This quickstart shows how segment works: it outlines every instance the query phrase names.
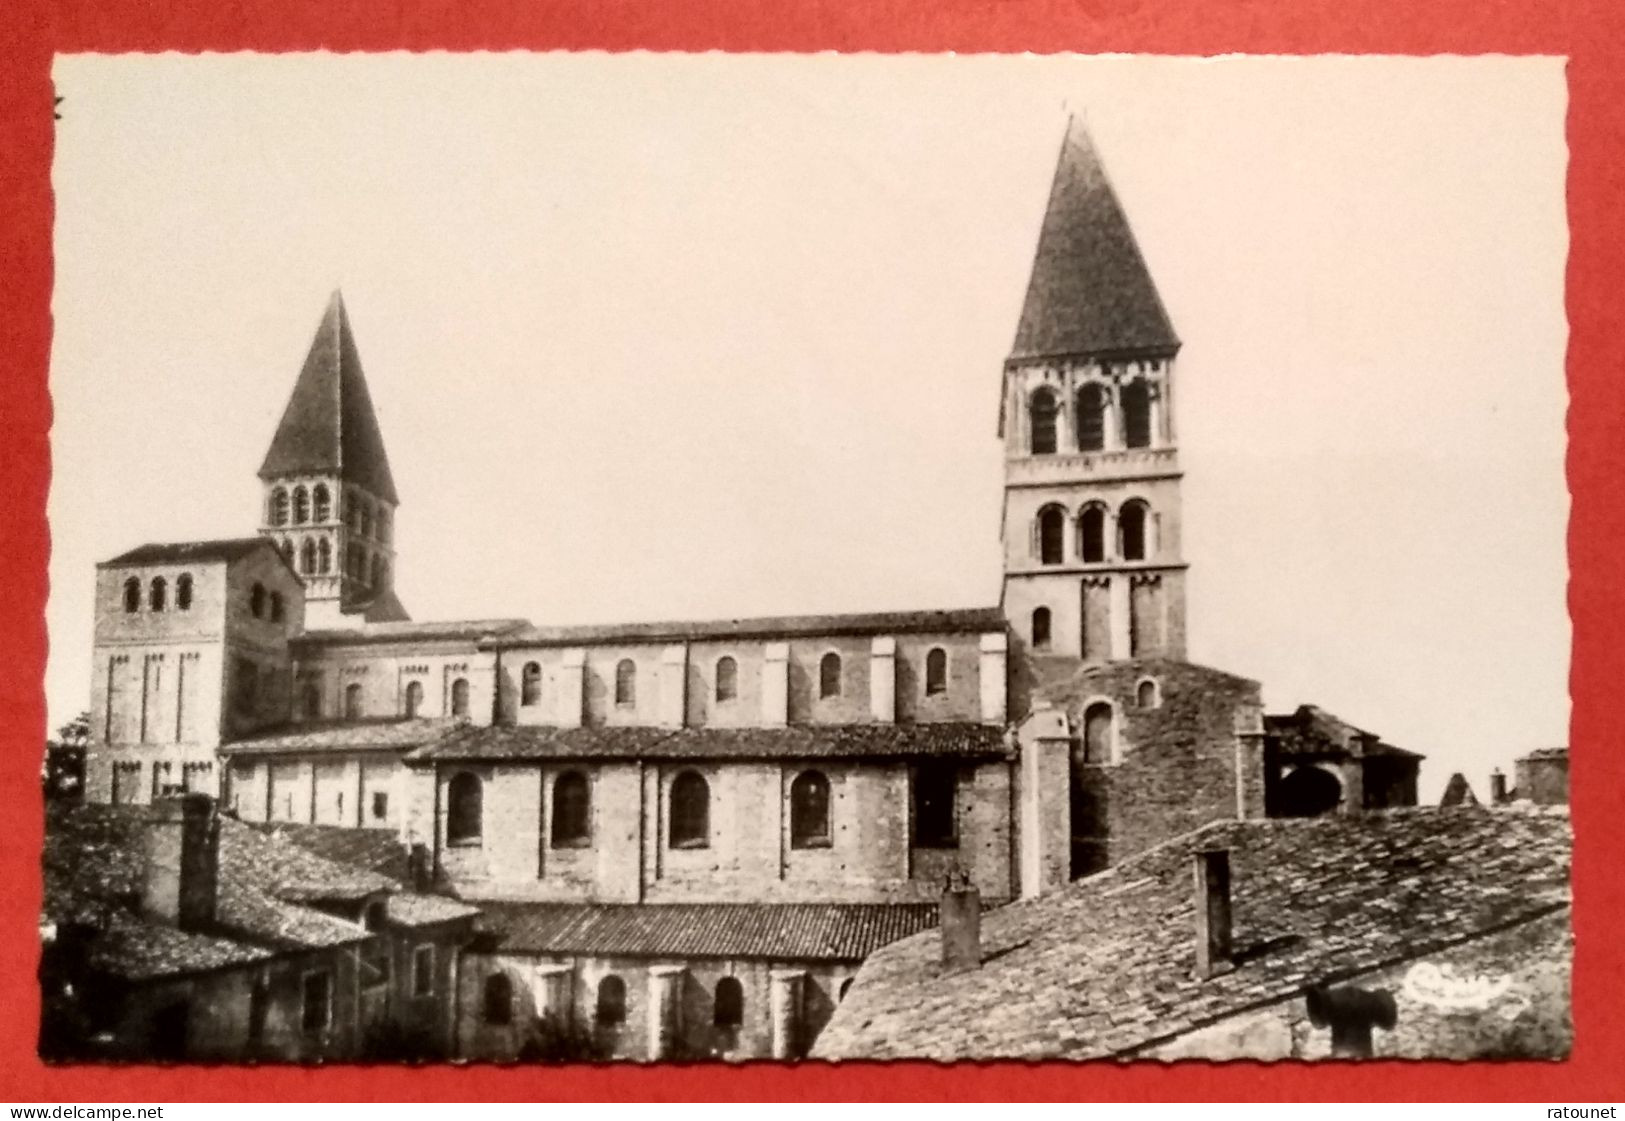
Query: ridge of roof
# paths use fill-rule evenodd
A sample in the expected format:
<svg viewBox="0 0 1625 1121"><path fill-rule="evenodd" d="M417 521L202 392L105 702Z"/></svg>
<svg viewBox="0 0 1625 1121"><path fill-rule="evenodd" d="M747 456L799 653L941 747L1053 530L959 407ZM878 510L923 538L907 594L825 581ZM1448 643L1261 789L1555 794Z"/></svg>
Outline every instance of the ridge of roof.
<svg viewBox="0 0 1625 1121"><path fill-rule="evenodd" d="M559 904L482 901L482 929L499 939L502 952L582 954L640 957L710 957L857 962L884 945L936 925L936 903L791 903Z"/></svg>
<svg viewBox="0 0 1625 1121"><path fill-rule="evenodd" d="M1002 727L965 721L903 724L800 724L783 727L673 728L643 725L567 727L539 725L475 725L406 754L408 764L481 760L598 759L768 759L972 757L1000 756L1009 753Z"/></svg>
<svg viewBox="0 0 1625 1121"><path fill-rule="evenodd" d="M259 472L261 480L291 475L333 473L345 482L356 484L392 504L399 504L382 437L341 293L336 290L331 296Z"/></svg>
<svg viewBox="0 0 1625 1121"><path fill-rule="evenodd" d="M749 617L688 621L663 621L553 626L529 625L486 643L494 647L518 647L534 645L600 644L621 641L633 642L758 637L801 637L832 634L877 634L946 631L1004 630L1008 624L998 607Z"/></svg>
<svg viewBox="0 0 1625 1121"><path fill-rule="evenodd" d="M97 568L123 565L169 563L199 563L217 561L233 561L249 554L257 547L264 545L276 551L274 543L264 536L243 537L175 542L149 542L128 550L110 559L98 562Z"/></svg>
<svg viewBox="0 0 1625 1121"><path fill-rule="evenodd" d="M329 720L290 724L255 731L221 743L218 749L221 755L270 755L313 752L348 753L370 751L403 751L439 742L469 725L465 717L377 717L352 720Z"/></svg>
<svg viewBox="0 0 1625 1121"><path fill-rule="evenodd" d="M294 643L324 643L336 645L385 643L406 640L456 639L461 638L479 640L507 633L528 625L528 620L520 618L497 618L491 619L425 621L420 622L407 619L365 623L357 628L327 628L307 630L291 639Z"/></svg>
<svg viewBox="0 0 1625 1121"><path fill-rule="evenodd" d="M1010 359L1145 353L1171 357L1180 345L1120 202L1106 174L1100 157L1081 119L1070 118L1059 155Z"/></svg>
<svg viewBox="0 0 1625 1121"><path fill-rule="evenodd" d="M295 952L363 941L372 936L365 926L311 906L316 902L355 901L383 893L391 920L415 926L473 917L479 909L459 901L405 890L397 871L406 862L394 835L316 826L252 825L222 814L219 818L216 920L204 930L191 930L145 917L140 910L144 865L141 831L150 819L150 806L87 805L48 808L42 867L45 892L42 916L88 935L90 960L99 968L132 980L202 973Z"/></svg>

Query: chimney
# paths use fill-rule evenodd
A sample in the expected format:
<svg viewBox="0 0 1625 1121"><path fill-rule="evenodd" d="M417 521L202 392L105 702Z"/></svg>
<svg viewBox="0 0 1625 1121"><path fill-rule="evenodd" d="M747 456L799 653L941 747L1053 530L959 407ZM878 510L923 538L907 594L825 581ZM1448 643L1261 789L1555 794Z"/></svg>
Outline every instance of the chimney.
<svg viewBox="0 0 1625 1121"><path fill-rule="evenodd" d="M980 968L981 963L980 920L980 894L964 872L956 870L948 875L939 908L939 920L943 968L952 971Z"/></svg>
<svg viewBox="0 0 1625 1121"><path fill-rule="evenodd" d="M408 854L408 877L413 891L423 895L433 891L433 865L427 845L420 841L411 845Z"/></svg>
<svg viewBox="0 0 1625 1121"><path fill-rule="evenodd" d="M1230 865L1228 849L1212 848L1194 852L1196 977L1206 979L1227 972L1232 968L1232 918Z"/></svg>
<svg viewBox="0 0 1625 1121"><path fill-rule="evenodd" d="M1505 774L1498 768L1491 771L1489 780L1490 800L1492 805L1504 804L1507 800L1507 783Z"/></svg>
<svg viewBox="0 0 1625 1121"><path fill-rule="evenodd" d="M155 801L145 834L144 871L142 913L187 931L208 927L215 918L218 872L218 847L219 825L212 799L204 794L194 793Z"/></svg>
<svg viewBox="0 0 1625 1121"><path fill-rule="evenodd" d="M1351 986L1336 988L1317 986L1305 991L1306 1008L1312 1027L1331 1029L1331 1058L1371 1058L1374 1053L1373 1028L1392 1030L1397 1024L1397 1003L1393 995L1385 989L1367 989Z"/></svg>

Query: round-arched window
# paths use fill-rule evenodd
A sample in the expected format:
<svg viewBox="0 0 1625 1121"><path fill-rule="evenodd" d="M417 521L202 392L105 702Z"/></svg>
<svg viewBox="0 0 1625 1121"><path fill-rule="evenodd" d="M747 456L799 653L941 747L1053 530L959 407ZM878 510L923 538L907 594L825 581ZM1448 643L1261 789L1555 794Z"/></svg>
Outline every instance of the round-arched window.
<svg viewBox="0 0 1625 1121"><path fill-rule="evenodd" d="M622 1024L626 1016L626 988L624 980L618 976L611 974L601 979L597 989L595 1008L595 1019L600 1025L611 1026Z"/></svg>
<svg viewBox="0 0 1625 1121"><path fill-rule="evenodd" d="M737 699L738 691L738 669L736 659L731 656L724 656L716 662L715 677L715 698L718 703L724 703Z"/></svg>
<svg viewBox="0 0 1625 1121"><path fill-rule="evenodd" d="M731 976L721 978L716 985L713 1004L713 1026L724 1028L737 1028L743 1023L744 995L742 985L737 978Z"/></svg>
<svg viewBox="0 0 1625 1121"><path fill-rule="evenodd" d="M507 1025L511 1023L513 1010L513 984L505 972L497 972L488 976L484 983L482 998L482 1010L485 1023L492 1025Z"/></svg>
<svg viewBox="0 0 1625 1121"><path fill-rule="evenodd" d="M791 783L790 795L791 846L798 849L828 847L832 844L830 821L830 783L820 771L804 771Z"/></svg>
<svg viewBox="0 0 1625 1121"><path fill-rule="evenodd" d="M1090 504L1079 514L1079 556L1084 563L1099 563L1105 561L1106 547L1106 509L1098 504Z"/></svg>
<svg viewBox="0 0 1625 1121"><path fill-rule="evenodd" d="M1138 707L1142 709L1153 709L1158 707L1160 703L1159 690L1156 681L1148 678L1140 682L1137 687L1136 698Z"/></svg>
<svg viewBox="0 0 1625 1121"><path fill-rule="evenodd" d="M1120 554L1124 560L1135 561L1148 559L1148 531L1149 509L1143 501L1135 499L1124 504L1119 515L1119 532Z"/></svg>
<svg viewBox="0 0 1625 1121"><path fill-rule="evenodd" d="M1058 410L1055 394L1049 388L1040 388L1032 394L1029 405L1030 417L1030 450L1032 454L1054 454L1057 450L1057 418Z"/></svg>
<svg viewBox="0 0 1625 1121"><path fill-rule="evenodd" d="M709 845L709 785L698 772L685 771L673 781L670 797L671 804L669 838L670 846L674 848L703 848Z"/></svg>
<svg viewBox="0 0 1625 1121"><path fill-rule="evenodd" d="M551 810L551 843L553 847L583 847L590 843L590 814L589 785L586 776L578 771L568 771L558 776L553 786Z"/></svg>
<svg viewBox="0 0 1625 1121"><path fill-rule="evenodd" d="M1046 507L1039 512L1037 523L1037 549L1040 564L1055 565L1063 563L1066 513L1062 507L1053 505Z"/></svg>
<svg viewBox="0 0 1625 1121"><path fill-rule="evenodd" d="M478 775L464 771L454 775L448 786L448 805L446 835L447 843L477 845L482 841L483 821L483 785Z"/></svg>
<svg viewBox="0 0 1625 1121"><path fill-rule="evenodd" d="M1108 763L1112 760L1113 748L1113 712L1111 706L1103 702L1097 702L1086 709L1084 716L1084 762L1094 764Z"/></svg>
<svg viewBox="0 0 1625 1121"><path fill-rule="evenodd" d="M838 653L832 651L824 654L820 662L819 685L819 697L825 699L839 696L842 692L842 659Z"/></svg>
<svg viewBox="0 0 1625 1121"><path fill-rule="evenodd" d="M1050 609L1046 607L1038 607L1033 611L1031 619L1031 644L1034 649L1042 650L1049 648L1051 641L1051 628L1052 618Z"/></svg>

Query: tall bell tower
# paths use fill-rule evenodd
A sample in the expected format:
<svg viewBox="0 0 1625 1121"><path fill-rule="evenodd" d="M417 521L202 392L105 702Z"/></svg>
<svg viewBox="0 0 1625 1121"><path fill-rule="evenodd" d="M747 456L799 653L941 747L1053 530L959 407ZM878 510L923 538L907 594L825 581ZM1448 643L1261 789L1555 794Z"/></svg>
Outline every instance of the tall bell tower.
<svg viewBox="0 0 1625 1121"><path fill-rule="evenodd" d="M394 592L394 518L398 500L379 427L341 293L335 292L330 299L259 474L264 489L260 533L273 539L305 584L305 626L312 629L357 627L364 622L397 621L409 618Z"/></svg>
<svg viewBox="0 0 1625 1121"><path fill-rule="evenodd" d="M1035 652L1074 656L1089 662L1161 657L1182 659L1185 651L1185 571L1180 542L1180 469L1173 416L1174 360L1180 345L1098 153L1081 122L1072 120L1062 145L1015 342L1005 366L999 431L1005 445L1003 608L1015 635Z"/></svg>

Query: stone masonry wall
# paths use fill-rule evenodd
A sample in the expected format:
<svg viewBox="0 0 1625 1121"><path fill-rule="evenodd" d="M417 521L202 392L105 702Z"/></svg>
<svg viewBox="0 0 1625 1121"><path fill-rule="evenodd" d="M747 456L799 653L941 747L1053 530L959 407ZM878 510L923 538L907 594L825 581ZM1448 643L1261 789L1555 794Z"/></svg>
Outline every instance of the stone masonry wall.
<svg viewBox="0 0 1625 1121"><path fill-rule="evenodd" d="M770 992L774 970L792 969L806 974L801 983L801 1006L795 1022L796 1052L805 1054L830 1017L847 981L856 973L859 962L773 962L750 959L700 958L677 962L666 959L542 956L468 953L464 956L458 1004L460 1058L504 1062L517 1059L526 1032L546 1003L540 970L563 965L569 974L561 986L567 1007L556 1014L585 1026L608 1057L648 1061L649 974L651 966L681 964L677 1043L668 1059L715 1058L733 1060L771 1057L773 1044ZM626 1017L620 1024L600 1024L595 1017L599 983L611 975L619 976L626 986ZM715 1025L715 986L724 976L739 979L743 993L742 1022L736 1027ZM488 977L499 971L507 975L514 995L508 1024L488 1022L483 998Z"/></svg>
<svg viewBox="0 0 1625 1121"><path fill-rule="evenodd" d="M1012 896L1011 764L1000 761L961 765L957 800L958 846L947 850L910 847L910 768L902 763L826 761L815 763L739 762L561 764L443 764L436 779L439 808L433 834L441 868L459 891L471 897L586 902L935 901L946 871L957 866L970 873L985 897L996 902ZM789 792L796 775L815 768L830 782L830 845L795 848L790 839ZM702 847L672 847L669 835L671 785L680 774L691 771L704 777L710 789L709 843ZM551 794L558 777L567 770L579 770L589 781L591 837L587 846L553 846L550 831ZM445 844L446 789L454 774L476 774L483 784L480 844ZM413 817L407 830L423 827L424 818ZM415 802L433 797L420 787Z"/></svg>

